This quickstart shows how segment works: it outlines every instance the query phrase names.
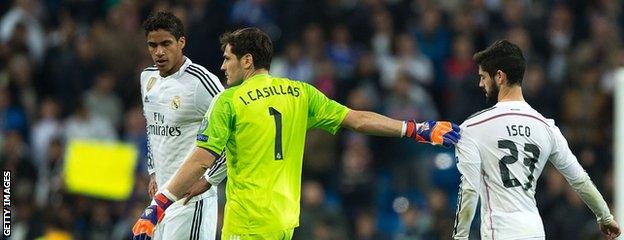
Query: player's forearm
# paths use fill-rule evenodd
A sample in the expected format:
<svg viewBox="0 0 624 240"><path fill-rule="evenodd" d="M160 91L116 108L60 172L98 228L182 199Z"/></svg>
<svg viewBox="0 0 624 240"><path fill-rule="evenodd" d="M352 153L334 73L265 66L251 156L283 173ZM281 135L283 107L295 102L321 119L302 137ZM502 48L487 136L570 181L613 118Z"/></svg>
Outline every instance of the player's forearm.
<svg viewBox="0 0 624 240"><path fill-rule="evenodd" d="M208 168L209 168L213 165L215 160L215 156L210 153L206 150L196 147L193 151L191 155L187 158L178 170L166 188L168 193L172 194L175 199L181 198L184 194L197 180L201 178Z"/></svg>
<svg viewBox="0 0 624 240"><path fill-rule="evenodd" d="M600 193L595 186L588 176L584 181L572 184L572 186L583 200L596 216L597 220L599 224L604 225L611 223L613 221L613 217L611 214L607 204Z"/></svg>
<svg viewBox="0 0 624 240"><path fill-rule="evenodd" d="M350 110L342 124L344 128L345 127L354 131L369 135L381 136L396 137L401 137L402 132L403 122L373 112L363 111Z"/></svg>

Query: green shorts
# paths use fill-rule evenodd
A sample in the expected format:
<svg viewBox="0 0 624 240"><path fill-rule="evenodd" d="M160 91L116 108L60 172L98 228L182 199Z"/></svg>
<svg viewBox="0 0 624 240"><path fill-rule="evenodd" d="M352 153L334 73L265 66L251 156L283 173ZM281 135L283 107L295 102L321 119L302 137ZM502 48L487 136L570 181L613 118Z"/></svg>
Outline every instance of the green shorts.
<svg viewBox="0 0 624 240"><path fill-rule="evenodd" d="M293 235L294 229L287 229L282 231L259 234L231 234L223 232L222 235L222 240L291 240Z"/></svg>

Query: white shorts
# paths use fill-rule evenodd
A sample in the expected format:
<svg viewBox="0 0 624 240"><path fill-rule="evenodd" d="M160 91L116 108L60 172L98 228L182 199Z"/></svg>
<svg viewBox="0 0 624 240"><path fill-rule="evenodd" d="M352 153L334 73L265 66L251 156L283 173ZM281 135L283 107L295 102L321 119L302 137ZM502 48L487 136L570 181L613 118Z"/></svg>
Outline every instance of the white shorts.
<svg viewBox="0 0 624 240"><path fill-rule="evenodd" d="M165 212L165 216L161 222L157 225L154 231L154 240L214 240L216 235L218 207L216 194L211 196L194 202L190 202L186 205L183 205L183 200L175 202Z"/></svg>

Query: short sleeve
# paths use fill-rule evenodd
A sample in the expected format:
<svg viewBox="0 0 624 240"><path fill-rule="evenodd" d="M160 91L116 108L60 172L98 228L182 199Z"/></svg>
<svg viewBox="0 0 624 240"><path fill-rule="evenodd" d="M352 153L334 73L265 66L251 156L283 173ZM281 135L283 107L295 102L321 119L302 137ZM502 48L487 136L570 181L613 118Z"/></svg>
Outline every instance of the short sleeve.
<svg viewBox="0 0 624 240"><path fill-rule="evenodd" d="M201 124L197 135L196 144L197 146L205 149L217 156L223 151L230 136L233 125L234 113L231 99L225 95L227 91L216 95L208 109Z"/></svg>
<svg viewBox="0 0 624 240"><path fill-rule="evenodd" d="M307 129L316 128L322 129L334 135L340 127L342 122L345 118L349 110L350 109L337 102L326 97L324 94L314 87L308 84L303 84L309 96L308 123Z"/></svg>

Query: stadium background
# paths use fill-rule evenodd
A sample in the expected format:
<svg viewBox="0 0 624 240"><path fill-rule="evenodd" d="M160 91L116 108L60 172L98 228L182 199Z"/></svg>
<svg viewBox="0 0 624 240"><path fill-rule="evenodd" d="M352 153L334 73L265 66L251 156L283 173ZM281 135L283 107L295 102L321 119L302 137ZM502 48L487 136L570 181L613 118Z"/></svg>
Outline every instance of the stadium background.
<svg viewBox="0 0 624 240"><path fill-rule="evenodd" d="M186 27L186 55L223 79L218 35L239 26L258 26L272 35L276 49L271 73L311 83L328 95L352 108L378 111L398 119L447 119L460 123L472 113L486 107L483 93L479 88L472 54L499 38L506 38L522 47L528 62L523 88L526 100L546 117L555 118L579 159L611 206L613 191L612 153L613 71L624 64L622 46L623 2L615 0L582 1L426 0L334 0L322 1L220 0L157 1L137 0L16 0L0 2L0 161L3 169L13 171L13 239L32 239L42 236L70 236L74 239L127 239L131 225L148 202L147 189L145 123L140 105L139 74L142 69L153 64L146 50L145 37L139 25L151 11L170 10L182 19ZM312 130L308 136L303 175L301 224L294 239L449 239L452 229L459 177L450 149L434 148L409 141L370 137L343 131L334 136ZM67 193L62 182L63 155L67 141L78 137L118 140L135 144L140 155L134 191L126 201L112 201ZM549 239L600 239L594 216L555 170L549 166L541 175L536 196ZM478 239L478 225L476 221L473 236Z"/></svg>

